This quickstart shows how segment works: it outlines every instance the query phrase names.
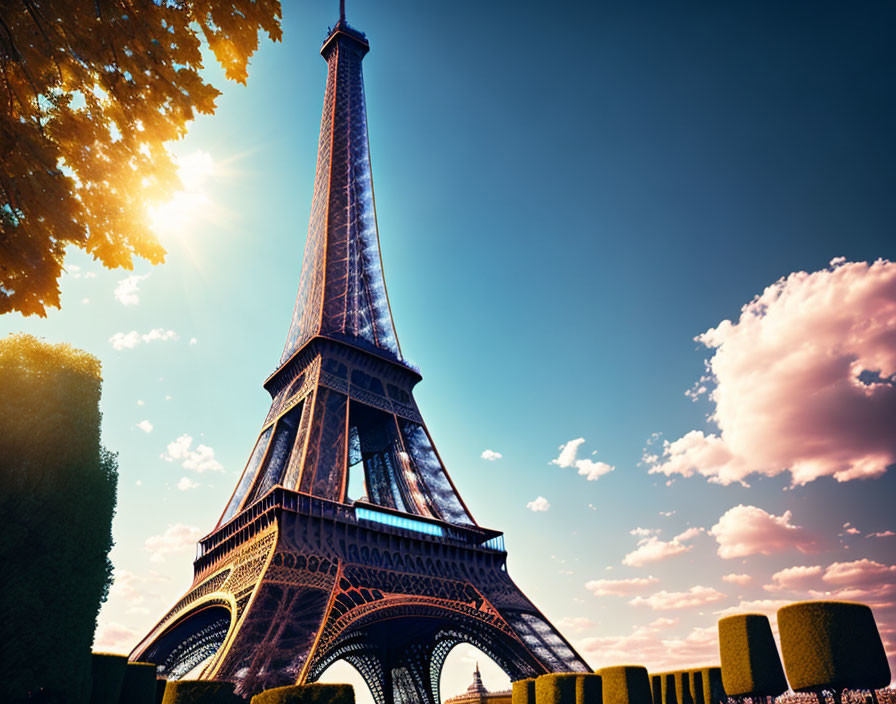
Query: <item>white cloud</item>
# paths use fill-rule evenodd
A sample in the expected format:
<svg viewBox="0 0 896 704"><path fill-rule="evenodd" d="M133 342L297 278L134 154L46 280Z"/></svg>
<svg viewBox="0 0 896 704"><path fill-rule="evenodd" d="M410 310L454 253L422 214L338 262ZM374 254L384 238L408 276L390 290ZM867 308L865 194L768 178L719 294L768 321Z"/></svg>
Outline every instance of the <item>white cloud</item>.
<svg viewBox="0 0 896 704"><path fill-rule="evenodd" d="M615 467L602 462L585 459L577 459L577 454L580 446L585 442L585 438L576 438L559 447L560 454L550 463L565 468L576 468L579 475L585 476L588 481L593 481L610 472L614 471Z"/></svg>
<svg viewBox="0 0 896 704"><path fill-rule="evenodd" d="M544 512L549 510L550 504L546 498L542 496L538 496L535 500L531 501L526 504L526 508L534 512Z"/></svg>
<svg viewBox="0 0 896 704"><path fill-rule="evenodd" d="M693 430L673 442L664 442L662 458L649 471L688 477L697 474L719 483L743 482L752 474L772 476L789 471L792 484L801 485L827 475L841 482L879 476L896 460L896 435L889 420L896 416L896 263L885 261L847 263L841 258L832 262L830 268L812 273L796 272L776 282L742 308L738 322L724 321L695 338L714 351L708 365L715 387L708 396L714 407L711 419L720 429L718 434Z"/></svg>
<svg viewBox="0 0 896 704"><path fill-rule="evenodd" d="M152 432L154 427L152 423L148 420L144 419L136 424L137 428L148 434Z"/></svg>
<svg viewBox="0 0 896 704"><path fill-rule="evenodd" d="M752 581L752 576L747 574L733 573L722 576L722 580L726 582L735 584L744 585Z"/></svg>
<svg viewBox="0 0 896 704"><path fill-rule="evenodd" d="M86 297L81 300L82 305L83 304L88 304L90 303L90 299Z"/></svg>
<svg viewBox="0 0 896 704"><path fill-rule="evenodd" d="M722 600L727 596L714 588L697 585L684 592L675 592L661 591L646 597L636 597L628 602L635 606L645 605L654 610L673 610L700 606Z"/></svg>
<svg viewBox="0 0 896 704"><path fill-rule="evenodd" d="M166 555L174 553L192 550L202 533L198 527L179 523L170 525L163 534L151 536L145 540L145 549L151 553L150 560L155 563L164 562Z"/></svg>
<svg viewBox="0 0 896 704"><path fill-rule="evenodd" d="M144 401L142 400L137 400L136 403L138 406L142 406L145 405Z"/></svg>
<svg viewBox="0 0 896 704"><path fill-rule="evenodd" d="M592 592L596 596L628 596L636 592L641 591L659 581L656 577L651 576L614 580L609 580L603 579L590 581L585 584L585 588Z"/></svg>
<svg viewBox="0 0 896 704"><path fill-rule="evenodd" d="M866 535L866 538L872 538L872 537L876 538L891 537L896 535L896 532L890 530L886 530L886 531L870 533L871 534Z"/></svg>
<svg viewBox="0 0 896 704"><path fill-rule="evenodd" d="M196 488L200 486L200 484L186 476L183 476L178 482L176 486L181 491L187 491Z"/></svg>
<svg viewBox="0 0 896 704"><path fill-rule="evenodd" d="M169 462L179 462L182 467L202 473L206 471L222 471L223 467L215 458L214 449L204 444L198 444L194 450L192 446L193 438L184 433L168 445L161 458Z"/></svg>
<svg viewBox="0 0 896 704"><path fill-rule="evenodd" d="M488 449L486 449L480 455L482 459L489 461L494 461L502 458L503 457L502 453Z"/></svg>
<svg viewBox="0 0 896 704"><path fill-rule="evenodd" d="M129 276L119 281L114 291L114 297L123 305L127 306L139 304L139 284L148 277L149 273L143 275L135 275Z"/></svg>
<svg viewBox="0 0 896 704"><path fill-rule="evenodd" d="M127 333L118 332L109 338L109 341L115 350L132 349L142 342L178 340L178 334L172 330L166 330L162 328L155 328L146 333L141 334L134 330Z"/></svg>
<svg viewBox="0 0 896 704"><path fill-rule="evenodd" d="M804 553L814 552L818 549L817 541L803 528L791 523L792 514L789 510L780 516L775 516L755 506L738 505L728 510L708 532L715 537L718 544L718 555L726 560L757 554L769 555L794 549Z"/></svg>
<svg viewBox="0 0 896 704"><path fill-rule="evenodd" d="M191 346L196 345L198 344L198 340L196 337L192 337L191 339L190 337L189 344Z"/></svg>
<svg viewBox="0 0 896 704"><path fill-rule="evenodd" d="M665 559L692 550L694 546L685 543L705 531L701 528L691 527L668 541L663 541L655 535L649 535L640 539L637 543L638 547L623 558L622 563L628 566L638 567Z"/></svg>

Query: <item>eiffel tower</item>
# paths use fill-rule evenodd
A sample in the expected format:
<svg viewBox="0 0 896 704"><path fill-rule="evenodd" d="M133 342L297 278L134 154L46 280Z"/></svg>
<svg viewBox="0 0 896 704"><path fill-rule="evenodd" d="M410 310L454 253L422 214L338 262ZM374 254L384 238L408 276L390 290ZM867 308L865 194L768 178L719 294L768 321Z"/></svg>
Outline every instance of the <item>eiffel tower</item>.
<svg viewBox="0 0 896 704"><path fill-rule="evenodd" d="M484 651L514 680L548 672L591 671L587 664L509 578L502 533L482 527L474 520L443 465L411 393L422 375L405 361L397 340L384 282L374 204L361 61L370 48L365 35L347 24L343 8L320 51L328 66L310 222L298 295L286 344L277 370L263 383L273 402L243 473L214 531L199 541L192 586L131 653L131 659L156 663L162 677L230 680L244 696L271 687L316 681L332 663L344 659L360 672L378 704L438 704L440 670L451 648L467 642Z"/></svg>

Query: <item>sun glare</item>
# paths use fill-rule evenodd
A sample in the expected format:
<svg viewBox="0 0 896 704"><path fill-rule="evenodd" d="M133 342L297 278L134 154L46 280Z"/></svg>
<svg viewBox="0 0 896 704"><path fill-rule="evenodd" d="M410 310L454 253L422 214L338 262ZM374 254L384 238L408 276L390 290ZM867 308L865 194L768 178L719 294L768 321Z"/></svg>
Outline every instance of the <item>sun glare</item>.
<svg viewBox="0 0 896 704"><path fill-rule="evenodd" d="M215 172L215 164L211 155L203 151L196 151L187 155L176 157L178 173L183 188L176 192L169 201L147 209L151 225L158 235L179 235L188 234L199 222L212 218L214 205L206 191L206 184Z"/></svg>

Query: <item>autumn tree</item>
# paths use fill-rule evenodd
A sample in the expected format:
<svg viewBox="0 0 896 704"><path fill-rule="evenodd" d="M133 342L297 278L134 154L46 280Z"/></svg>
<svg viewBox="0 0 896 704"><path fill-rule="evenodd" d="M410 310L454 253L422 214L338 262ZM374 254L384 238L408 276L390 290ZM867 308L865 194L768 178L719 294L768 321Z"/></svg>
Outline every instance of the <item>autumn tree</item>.
<svg viewBox="0 0 896 704"><path fill-rule="evenodd" d="M46 307L60 307L59 286L66 246L82 248L107 267L132 268L135 256L157 263L164 260L164 249L148 225L147 206L167 199L180 184L166 144L183 136L195 115L213 113L219 91L201 76L203 39L225 70L226 78L245 83L249 59L256 50L261 30L276 42L281 38L279 0L5 0L0 3L0 231L0 312L46 315Z"/></svg>

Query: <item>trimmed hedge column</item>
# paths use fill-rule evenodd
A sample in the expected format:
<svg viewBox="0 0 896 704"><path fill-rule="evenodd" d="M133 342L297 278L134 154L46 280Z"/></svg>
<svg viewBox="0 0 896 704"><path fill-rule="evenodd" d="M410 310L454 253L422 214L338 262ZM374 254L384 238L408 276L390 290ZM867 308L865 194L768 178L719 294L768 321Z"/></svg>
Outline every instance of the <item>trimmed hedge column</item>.
<svg viewBox="0 0 896 704"><path fill-rule="evenodd" d="M156 665L151 663L129 662L126 667L119 697L120 704L156 704Z"/></svg>
<svg viewBox="0 0 896 704"><path fill-rule="evenodd" d="M235 686L232 682L212 681L181 681L168 681L163 700L163 704L245 704L245 700L234 693Z"/></svg>
<svg viewBox="0 0 896 704"><path fill-rule="evenodd" d="M592 674L579 674L576 678L576 704L603 704L602 679L599 674Z"/></svg>
<svg viewBox="0 0 896 704"><path fill-rule="evenodd" d="M637 665L623 665L603 668L597 671L601 678L603 704L653 704L650 678L645 667Z"/></svg>
<svg viewBox="0 0 896 704"><path fill-rule="evenodd" d="M313 683L304 685L285 686L266 690L252 697L251 704L355 704L354 688L348 684Z"/></svg>
<svg viewBox="0 0 896 704"><path fill-rule="evenodd" d="M721 667L708 667L691 670L691 694L696 704L721 704L727 700L727 695L723 687Z"/></svg>
<svg viewBox="0 0 896 704"><path fill-rule="evenodd" d="M652 704L663 704L662 697L662 674L658 673L654 674L650 674L650 679L652 698Z"/></svg>
<svg viewBox="0 0 896 704"><path fill-rule="evenodd" d="M700 669L688 671L690 678L690 694L694 704L705 704L702 680L702 673Z"/></svg>
<svg viewBox="0 0 896 704"><path fill-rule="evenodd" d="M675 676L675 686L676 698L679 704L694 704L694 700L691 691L691 679L690 672L686 670L673 672Z"/></svg>
<svg viewBox="0 0 896 704"><path fill-rule="evenodd" d="M729 697L778 696L787 690L787 683L767 616L759 614L740 614L721 619L718 623L722 679L725 691Z"/></svg>
<svg viewBox="0 0 896 704"><path fill-rule="evenodd" d="M552 673L539 676L535 681L535 698L536 704L576 704L576 680L580 673Z"/></svg>
<svg viewBox="0 0 896 704"><path fill-rule="evenodd" d="M535 678L528 678L512 682L512 704L535 704Z"/></svg>
<svg viewBox="0 0 896 704"><path fill-rule="evenodd" d="M661 692L662 704L679 704L676 694L676 672L665 672L660 674L661 680Z"/></svg>
<svg viewBox="0 0 896 704"><path fill-rule="evenodd" d="M128 662L127 656L107 653L92 653L92 679L90 704L118 704Z"/></svg>
<svg viewBox="0 0 896 704"><path fill-rule="evenodd" d="M777 615L782 652L789 682L795 691L820 692L824 689L833 691L838 703L843 689L871 689L873 701L877 701L875 690L888 687L892 675L872 611L868 606L860 603L831 601L808 601L790 604L778 610Z"/></svg>

